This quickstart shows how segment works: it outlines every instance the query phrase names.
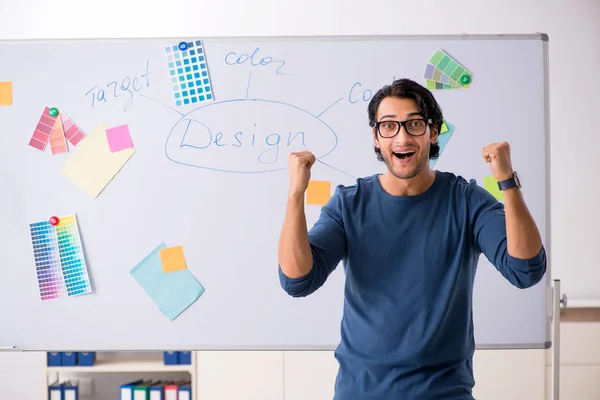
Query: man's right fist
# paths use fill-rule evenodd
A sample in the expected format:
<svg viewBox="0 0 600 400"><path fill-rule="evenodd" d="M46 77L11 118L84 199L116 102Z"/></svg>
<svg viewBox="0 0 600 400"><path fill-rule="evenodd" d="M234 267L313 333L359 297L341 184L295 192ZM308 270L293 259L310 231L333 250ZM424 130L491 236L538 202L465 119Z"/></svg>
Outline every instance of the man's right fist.
<svg viewBox="0 0 600 400"><path fill-rule="evenodd" d="M295 194L304 193L307 189L311 174L310 173L311 168L316 161L315 155L308 151L301 152L293 152L288 155L288 164L290 175L290 193Z"/></svg>

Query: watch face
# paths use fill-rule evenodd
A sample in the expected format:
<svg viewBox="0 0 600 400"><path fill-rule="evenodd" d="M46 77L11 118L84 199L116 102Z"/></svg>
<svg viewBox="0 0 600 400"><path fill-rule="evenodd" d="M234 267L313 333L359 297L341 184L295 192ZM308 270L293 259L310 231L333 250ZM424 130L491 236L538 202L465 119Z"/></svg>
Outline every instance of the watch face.
<svg viewBox="0 0 600 400"><path fill-rule="evenodd" d="M520 180L516 172L514 172L514 178L516 183L519 188L521 188L521 185Z"/></svg>

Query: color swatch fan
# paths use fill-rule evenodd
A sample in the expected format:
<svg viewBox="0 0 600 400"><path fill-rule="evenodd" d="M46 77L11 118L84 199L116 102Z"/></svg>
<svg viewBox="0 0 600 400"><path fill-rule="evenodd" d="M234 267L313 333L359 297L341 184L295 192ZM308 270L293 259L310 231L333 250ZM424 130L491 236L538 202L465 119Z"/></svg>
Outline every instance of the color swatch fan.
<svg viewBox="0 0 600 400"><path fill-rule="evenodd" d="M442 50L437 50L428 63L424 74L427 89L431 90L450 89L461 89L468 88L472 78L472 73Z"/></svg>
<svg viewBox="0 0 600 400"><path fill-rule="evenodd" d="M49 221L34 222L30 224L30 232L36 268L40 299L44 301L69 297L92 292L75 215L68 215L56 219L55 225Z"/></svg>
<svg viewBox="0 0 600 400"><path fill-rule="evenodd" d="M45 107L28 145L43 152L49 142L51 149L53 155L60 154L68 152L67 139L74 147L86 136L80 128L62 111L54 107Z"/></svg>

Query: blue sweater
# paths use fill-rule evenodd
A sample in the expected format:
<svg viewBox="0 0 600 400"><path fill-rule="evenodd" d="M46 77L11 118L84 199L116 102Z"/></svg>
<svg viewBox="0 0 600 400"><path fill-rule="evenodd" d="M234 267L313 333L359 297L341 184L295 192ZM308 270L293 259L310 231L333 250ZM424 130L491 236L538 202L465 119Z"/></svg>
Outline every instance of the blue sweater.
<svg viewBox="0 0 600 400"><path fill-rule="evenodd" d="M393 196L383 190L376 175L358 180L356 184L348 187L338 186L330 201L322 209L320 217L308 233L313 257L313 267L307 275L293 279L287 278L279 267L280 284L288 294L295 297L307 296L321 287L331 273L342 260L346 276L341 336L341 342L334 354L340 365L335 385L335 400L445 400L472 399L473 377L472 357L475 349L472 315L472 298L475 273L480 253L484 255L510 283L519 288L528 288L540 281L546 272L546 256L544 248L532 259L518 259L508 254L507 247L504 205L475 183L450 173L436 171L436 180L426 192L415 196Z"/></svg>

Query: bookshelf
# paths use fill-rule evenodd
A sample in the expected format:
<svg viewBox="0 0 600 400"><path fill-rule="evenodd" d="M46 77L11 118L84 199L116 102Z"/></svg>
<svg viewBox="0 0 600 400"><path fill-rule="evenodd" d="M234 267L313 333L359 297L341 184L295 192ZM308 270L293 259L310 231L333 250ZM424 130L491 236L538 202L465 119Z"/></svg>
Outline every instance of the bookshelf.
<svg viewBox="0 0 600 400"><path fill-rule="evenodd" d="M80 380L79 395L79 399L91 400L95 400L95 395L87 395L91 390L91 382L96 374L133 374L156 373L187 373L191 382L192 397L191 400L197 400L197 352L191 351L191 364L169 365L164 365L163 352L149 352L143 353L144 357L136 357L135 354L121 353L110 353L110 356L105 355L101 352L97 353L97 358L93 366L45 366L44 374L45 374L47 386L58 380L72 379L74 374L77 376L74 379Z"/></svg>

